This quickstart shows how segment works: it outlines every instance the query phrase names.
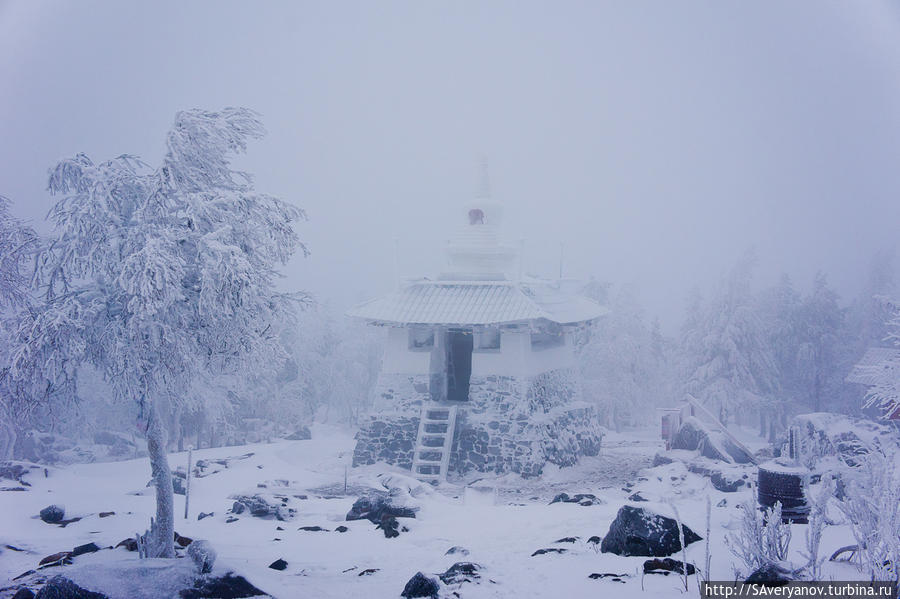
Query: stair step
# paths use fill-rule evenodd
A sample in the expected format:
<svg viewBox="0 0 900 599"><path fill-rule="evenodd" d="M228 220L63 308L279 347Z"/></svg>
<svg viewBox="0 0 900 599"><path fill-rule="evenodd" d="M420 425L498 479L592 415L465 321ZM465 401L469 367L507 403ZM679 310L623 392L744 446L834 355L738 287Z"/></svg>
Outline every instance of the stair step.
<svg viewBox="0 0 900 599"><path fill-rule="evenodd" d="M450 454L456 427L457 407L445 408L422 408L411 469L414 476L420 480L431 481L440 481L446 479L446 472L449 466Z"/></svg>

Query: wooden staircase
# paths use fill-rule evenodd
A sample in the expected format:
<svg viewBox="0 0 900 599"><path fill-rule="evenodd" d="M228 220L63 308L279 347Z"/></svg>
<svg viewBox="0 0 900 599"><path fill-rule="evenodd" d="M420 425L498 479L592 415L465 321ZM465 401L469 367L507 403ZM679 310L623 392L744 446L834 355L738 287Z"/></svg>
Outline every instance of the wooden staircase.
<svg viewBox="0 0 900 599"><path fill-rule="evenodd" d="M422 408L413 458L412 471L414 477L424 482L441 481L446 480L455 429L457 414L457 407L426 406Z"/></svg>

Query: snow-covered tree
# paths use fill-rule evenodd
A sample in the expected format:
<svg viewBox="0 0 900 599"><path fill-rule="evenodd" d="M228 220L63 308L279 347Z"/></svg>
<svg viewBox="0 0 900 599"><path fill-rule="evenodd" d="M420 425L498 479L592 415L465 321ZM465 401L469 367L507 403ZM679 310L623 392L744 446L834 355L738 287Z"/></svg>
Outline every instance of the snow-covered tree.
<svg viewBox="0 0 900 599"><path fill-rule="evenodd" d="M869 387L865 398L864 407L874 407L880 409L885 417L900 413L900 351L883 352L881 360L873 364L855 367L859 371L867 375ZM887 328L886 341L900 347L900 302L882 298L882 302L893 315L886 321Z"/></svg>
<svg viewBox="0 0 900 599"><path fill-rule="evenodd" d="M682 346L686 354L686 389L726 421L730 413L757 411L778 389L777 370L765 337L765 330L750 285L755 260L750 253L738 262L721 282L717 293L710 302L691 317L683 330Z"/></svg>
<svg viewBox="0 0 900 599"><path fill-rule="evenodd" d="M33 229L12 215L9 210L9 201L0 195L0 461L10 460L17 436L16 414L11 408L11 394L8 385L8 351L10 340L10 329L15 327L14 318L16 311L26 306L30 299L30 279L29 264L38 244L38 238Z"/></svg>
<svg viewBox="0 0 900 599"><path fill-rule="evenodd" d="M166 452L166 415L171 407L195 401L199 389L210 388L219 377L247 372L262 373L278 367L285 357L278 342L278 327L292 316L291 300L303 298L275 292L277 269L299 248L305 251L293 227L303 211L276 198L255 192L250 175L231 168L232 155L245 151L248 141L262 136L265 130L254 112L240 107L214 112L192 110L178 113L166 141L167 151L161 165L153 171L135 157L125 155L97 164L81 153L58 164L50 172L49 191L60 198L49 213L56 230L47 249L40 254L36 270L44 301L20 324L10 372L19 397L52 401L74 397L80 365L92 364L110 384L115 400L136 402L140 410L139 426L146 436L157 497L156 524L149 546L150 556L173 557L173 488Z"/></svg>
<svg viewBox="0 0 900 599"><path fill-rule="evenodd" d="M799 397L808 407L817 412L827 408L834 408L839 395L843 377L849 368L845 363L843 348L847 346L844 334L845 311L839 306L837 294L829 288L824 273L817 273L812 291L803 301L797 313L795 329L799 343L796 369Z"/></svg>
<svg viewBox="0 0 900 599"><path fill-rule="evenodd" d="M579 360L587 398L597 403L609 426L619 429L623 425L645 424L655 413L654 409L671 401L670 374L667 343L660 333L658 326L648 327L644 320L643 313L632 293L626 287L611 293L608 286L594 284L592 296L602 290L603 298L610 297L610 313L592 325L586 340L579 346Z"/></svg>

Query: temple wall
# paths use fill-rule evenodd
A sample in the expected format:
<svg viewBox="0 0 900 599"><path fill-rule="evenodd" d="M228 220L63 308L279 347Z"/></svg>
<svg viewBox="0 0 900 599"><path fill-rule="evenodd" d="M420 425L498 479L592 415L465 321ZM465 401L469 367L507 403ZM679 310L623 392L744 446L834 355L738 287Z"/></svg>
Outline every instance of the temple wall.
<svg viewBox="0 0 900 599"><path fill-rule="evenodd" d="M581 456L598 455L602 434L592 406L582 401L573 369L558 369L532 376L488 375L473 374L470 384L469 401L460 403L450 463L451 476L473 472L513 472L528 476L538 476L548 462L562 466L574 465ZM426 375L383 375L379 378L375 407L371 416L358 433L353 466L381 461L405 468L410 468L422 402L430 402Z"/></svg>

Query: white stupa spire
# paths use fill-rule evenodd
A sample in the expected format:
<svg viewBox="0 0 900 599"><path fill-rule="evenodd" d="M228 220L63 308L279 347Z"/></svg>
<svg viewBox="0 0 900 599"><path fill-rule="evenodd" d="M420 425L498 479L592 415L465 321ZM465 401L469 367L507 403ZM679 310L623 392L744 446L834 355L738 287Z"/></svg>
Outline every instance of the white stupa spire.
<svg viewBox="0 0 900 599"><path fill-rule="evenodd" d="M513 247L500 243L499 235L503 208L502 203L492 198L486 157L480 159L478 173L478 185L475 196L472 200L464 203L465 219L447 246L448 260L448 271L441 274L443 280L504 280L513 274L516 252Z"/></svg>

